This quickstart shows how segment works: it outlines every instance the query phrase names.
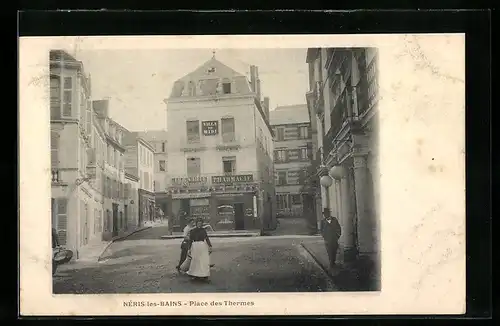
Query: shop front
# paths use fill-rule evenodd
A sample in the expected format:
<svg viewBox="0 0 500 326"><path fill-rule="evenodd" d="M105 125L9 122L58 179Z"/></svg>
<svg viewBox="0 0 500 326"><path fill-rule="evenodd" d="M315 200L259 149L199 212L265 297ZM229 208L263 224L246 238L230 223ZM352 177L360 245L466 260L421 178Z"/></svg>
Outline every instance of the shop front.
<svg viewBox="0 0 500 326"><path fill-rule="evenodd" d="M214 231L244 230L251 230L260 229L261 224L257 212L257 200L258 187L253 181L253 175L234 175L230 176L222 176L179 178L171 180L176 185L169 189L171 194L170 213L172 217L172 231L177 232L181 231L191 218L202 218L205 224L209 224Z"/></svg>
<svg viewBox="0 0 500 326"><path fill-rule="evenodd" d="M155 219L155 210L156 212L155 203L155 197L154 193L146 191L143 189L139 189L139 213L138 226L140 227L152 223Z"/></svg>

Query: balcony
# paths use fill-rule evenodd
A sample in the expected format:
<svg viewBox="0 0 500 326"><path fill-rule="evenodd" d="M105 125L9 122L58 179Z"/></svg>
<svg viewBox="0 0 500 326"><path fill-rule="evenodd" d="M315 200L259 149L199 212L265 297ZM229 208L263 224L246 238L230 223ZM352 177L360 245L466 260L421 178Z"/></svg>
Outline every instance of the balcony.
<svg viewBox="0 0 500 326"><path fill-rule="evenodd" d="M236 150L240 148L241 146L239 141L236 136L237 135L233 132L224 132L226 133L222 133L221 138L222 138L222 142L223 143L217 144L216 148L221 151L228 150Z"/></svg>
<svg viewBox="0 0 500 326"><path fill-rule="evenodd" d="M206 149L206 145L202 143L200 138L199 135L197 136L191 136L186 139L181 145L181 150L185 152L192 152L201 151L205 149Z"/></svg>

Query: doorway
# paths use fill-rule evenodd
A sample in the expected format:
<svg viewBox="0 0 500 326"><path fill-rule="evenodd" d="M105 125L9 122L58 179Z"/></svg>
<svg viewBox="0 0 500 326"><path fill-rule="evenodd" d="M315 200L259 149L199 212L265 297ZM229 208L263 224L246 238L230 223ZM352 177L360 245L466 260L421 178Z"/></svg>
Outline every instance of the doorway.
<svg viewBox="0 0 500 326"><path fill-rule="evenodd" d="M244 216L244 210L243 203L235 203L234 206L234 212L235 226L235 230L243 230L245 229Z"/></svg>
<svg viewBox="0 0 500 326"><path fill-rule="evenodd" d="M118 234L118 204L112 204L112 220L113 218L112 225L112 234L113 236L117 236Z"/></svg>

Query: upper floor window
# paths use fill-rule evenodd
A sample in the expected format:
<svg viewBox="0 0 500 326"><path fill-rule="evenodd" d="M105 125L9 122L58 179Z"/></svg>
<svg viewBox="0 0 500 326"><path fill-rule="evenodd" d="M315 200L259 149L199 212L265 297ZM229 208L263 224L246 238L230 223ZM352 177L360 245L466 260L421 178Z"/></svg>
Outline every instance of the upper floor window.
<svg viewBox="0 0 500 326"><path fill-rule="evenodd" d="M299 127L299 136L301 139L305 139L309 138L309 131L307 126L303 126Z"/></svg>
<svg viewBox="0 0 500 326"><path fill-rule="evenodd" d="M309 159L309 153L308 148L301 148L300 151L300 158L301 160L305 160Z"/></svg>
<svg viewBox="0 0 500 326"><path fill-rule="evenodd" d="M166 149L165 142L162 142L161 145L161 152L164 153L165 153Z"/></svg>
<svg viewBox="0 0 500 326"><path fill-rule="evenodd" d="M230 94L231 92L231 81L229 79L225 78L222 82L223 93L226 94Z"/></svg>
<svg viewBox="0 0 500 326"><path fill-rule="evenodd" d="M275 150L275 161L279 162L283 162L286 161L286 150Z"/></svg>
<svg viewBox="0 0 500 326"><path fill-rule="evenodd" d="M51 131L51 143L50 141L51 149L51 166L53 167L57 167L59 163L59 143L60 137L59 133L55 132L56 131Z"/></svg>
<svg viewBox="0 0 500 326"><path fill-rule="evenodd" d="M224 157L222 158L223 162L223 170L224 174L232 174L236 173L236 157L232 156L230 157Z"/></svg>
<svg viewBox="0 0 500 326"><path fill-rule="evenodd" d="M72 81L72 77L64 77L63 90L63 116L66 117L71 117L72 115L72 96L73 90Z"/></svg>
<svg viewBox="0 0 500 326"><path fill-rule="evenodd" d="M159 171L161 172L165 172L166 170L166 166L165 162L166 164L165 160L159 160Z"/></svg>
<svg viewBox="0 0 500 326"><path fill-rule="evenodd" d="M279 141L283 141L284 139L284 128L282 127L278 127L276 131L277 131L276 134L276 140Z"/></svg>
<svg viewBox="0 0 500 326"><path fill-rule="evenodd" d="M195 120L191 121L186 121L187 140L191 143L195 143L200 141L200 133L199 120Z"/></svg>
<svg viewBox="0 0 500 326"><path fill-rule="evenodd" d="M61 116L61 107L60 103L61 93L60 80L59 76L51 76L50 79L50 101L51 115L51 119L59 119Z"/></svg>
<svg viewBox="0 0 500 326"><path fill-rule="evenodd" d="M192 158L187 158L187 175L190 176L196 176L201 174L201 159L196 157L190 157Z"/></svg>
<svg viewBox="0 0 500 326"><path fill-rule="evenodd" d="M235 122L234 118L230 117L226 117L228 118L222 118L221 121L221 132L223 140L223 142L230 142L235 140Z"/></svg>
<svg viewBox="0 0 500 326"><path fill-rule="evenodd" d="M287 171L278 171L277 173L278 177L277 179L278 185L286 185L287 183Z"/></svg>

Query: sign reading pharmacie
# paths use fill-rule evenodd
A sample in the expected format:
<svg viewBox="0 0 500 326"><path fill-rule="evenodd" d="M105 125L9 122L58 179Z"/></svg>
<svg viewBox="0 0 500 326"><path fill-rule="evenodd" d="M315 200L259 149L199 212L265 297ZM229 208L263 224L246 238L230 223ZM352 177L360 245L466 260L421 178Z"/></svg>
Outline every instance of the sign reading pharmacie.
<svg viewBox="0 0 500 326"><path fill-rule="evenodd" d="M212 121L202 121L202 127L203 135L206 136L213 136L218 134L218 121L216 120Z"/></svg>
<svg viewBox="0 0 500 326"><path fill-rule="evenodd" d="M240 183L253 182L253 177L252 173L247 175L241 175L221 176L212 176L212 184L227 184Z"/></svg>

